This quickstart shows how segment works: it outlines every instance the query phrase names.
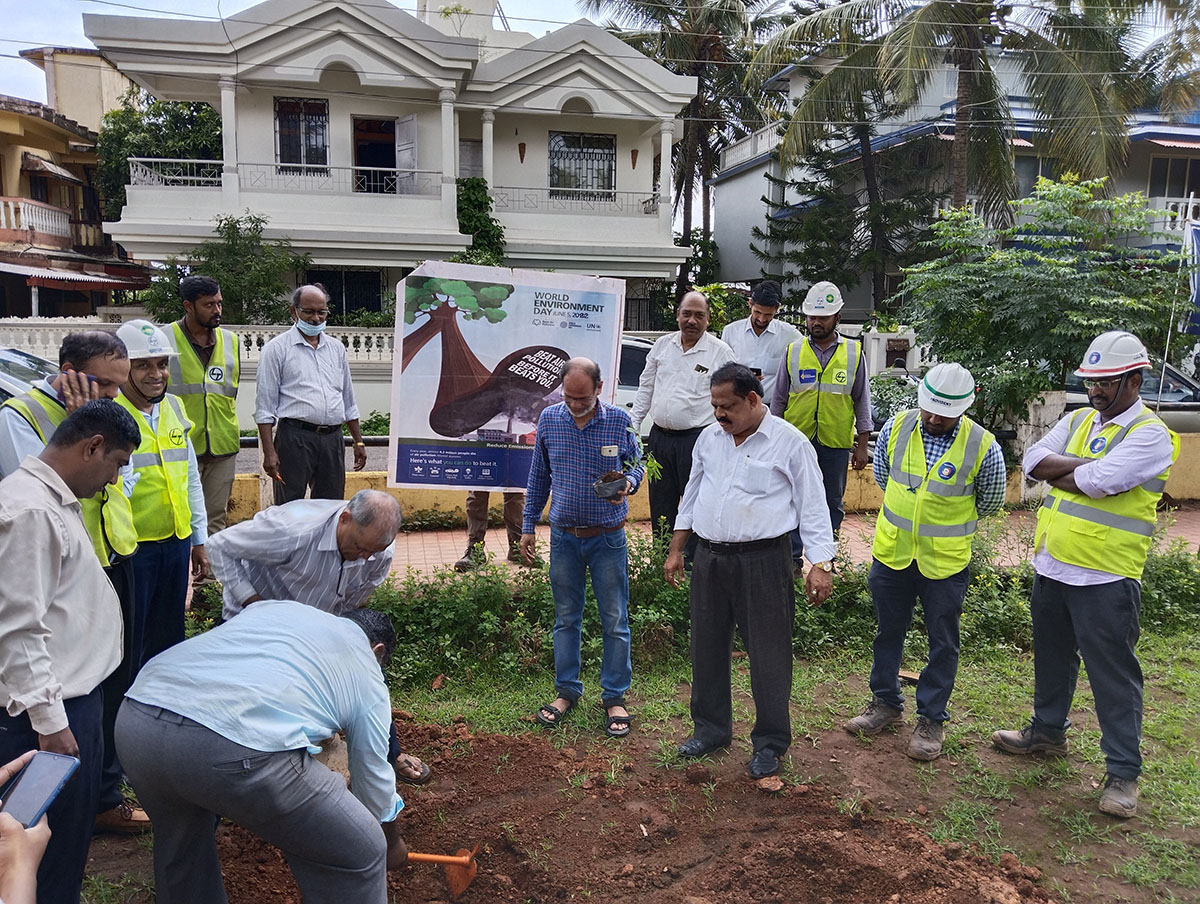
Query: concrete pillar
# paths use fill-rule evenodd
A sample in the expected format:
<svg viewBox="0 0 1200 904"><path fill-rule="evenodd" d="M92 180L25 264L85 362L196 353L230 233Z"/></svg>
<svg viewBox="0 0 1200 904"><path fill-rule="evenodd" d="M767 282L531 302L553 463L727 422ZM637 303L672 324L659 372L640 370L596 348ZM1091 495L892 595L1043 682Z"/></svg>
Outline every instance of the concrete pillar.
<svg viewBox="0 0 1200 904"><path fill-rule="evenodd" d="M35 285L30 286L31 292L31 317L40 317L39 306L39 287Z"/></svg>
<svg viewBox="0 0 1200 904"><path fill-rule="evenodd" d="M441 112L441 126L442 212L443 218L450 222L457 222L457 208L454 164L455 156L455 115L454 110L455 92L451 89L440 89L438 98Z"/></svg>
<svg viewBox="0 0 1200 904"><path fill-rule="evenodd" d="M222 199L225 210L231 212L239 210L240 201L240 189L238 175L236 92L235 79L223 75L218 81L221 94L222 146L223 165L222 174Z"/></svg>
<svg viewBox="0 0 1200 904"><path fill-rule="evenodd" d="M485 110L481 112L482 130L482 174L490 189L494 187L494 129L495 113L491 110Z"/></svg>
<svg viewBox="0 0 1200 904"><path fill-rule="evenodd" d="M673 172L672 163L672 141L674 125L674 120L665 119L660 121L660 172L659 209L658 213L660 225L669 240L671 233Z"/></svg>

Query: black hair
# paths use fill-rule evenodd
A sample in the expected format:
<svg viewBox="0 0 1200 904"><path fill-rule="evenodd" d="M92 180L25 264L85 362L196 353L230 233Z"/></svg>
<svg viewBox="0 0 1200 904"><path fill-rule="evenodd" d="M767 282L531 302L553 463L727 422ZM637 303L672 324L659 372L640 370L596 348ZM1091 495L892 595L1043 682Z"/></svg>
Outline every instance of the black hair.
<svg viewBox="0 0 1200 904"><path fill-rule="evenodd" d="M384 648L381 665L386 668L394 652L397 641L394 625L390 617L382 612L374 609L364 607L351 610L341 615L358 625L365 633L371 646L382 643Z"/></svg>
<svg viewBox="0 0 1200 904"><path fill-rule="evenodd" d="M181 280L179 284L179 291L183 302L193 302L202 297L214 296L220 292L220 287L216 280L206 276L196 275L189 275Z"/></svg>
<svg viewBox="0 0 1200 904"><path fill-rule="evenodd" d="M750 303L771 307L779 307L782 302L782 292L780 283L774 280L763 280L753 287L750 294Z"/></svg>
<svg viewBox="0 0 1200 904"><path fill-rule="evenodd" d="M763 395L763 388L761 383L745 365L730 362L723 365L713 372L710 379L710 387L726 384L732 384L736 395L745 399L753 390L761 399Z"/></svg>
<svg viewBox="0 0 1200 904"><path fill-rule="evenodd" d="M100 399L88 402L72 413L59 425L49 440L49 445L58 448L66 448L96 435L102 435L106 447L116 447L134 450L140 443L140 430L134 419L126 409L110 399Z"/></svg>
<svg viewBox="0 0 1200 904"><path fill-rule="evenodd" d="M79 332L69 333L62 341L59 351L59 366L69 363L81 370L87 362L98 357L117 359L125 359L129 356L124 342L113 332L102 330L88 330Z"/></svg>
<svg viewBox="0 0 1200 904"><path fill-rule="evenodd" d="M571 363L576 359L570 359L563 366L560 376L563 380L573 371L580 371L584 373L592 379L594 388L599 387L601 380L601 371L599 365L593 361L587 358L587 364L579 363Z"/></svg>
<svg viewBox="0 0 1200 904"><path fill-rule="evenodd" d="M301 296L304 289L311 287L317 289L323 294L327 306L330 302L330 296L324 285L320 283L313 283L302 285L297 287L292 294L290 303L291 307L298 310Z"/></svg>

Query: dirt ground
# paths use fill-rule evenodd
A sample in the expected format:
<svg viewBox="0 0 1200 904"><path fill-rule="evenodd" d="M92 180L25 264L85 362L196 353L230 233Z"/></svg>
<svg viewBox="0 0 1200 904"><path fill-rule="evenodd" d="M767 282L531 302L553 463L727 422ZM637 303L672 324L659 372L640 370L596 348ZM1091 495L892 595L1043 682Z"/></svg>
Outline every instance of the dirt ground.
<svg viewBox="0 0 1200 904"><path fill-rule="evenodd" d="M444 854L479 844L479 873L461 902L637 901L646 904L808 904L1023 904L1056 900L1043 872L1006 854L997 866L962 844L936 844L919 825L952 794L957 763L939 759L932 782L903 753L909 731L884 735L868 745L840 732L795 740L780 791L761 789L745 775L750 746L743 740L705 764L665 768L658 733L636 731L624 742L601 737L599 709L570 715L597 724L578 748L559 746L564 738L540 731L514 737L471 733L463 719L450 728L417 724L401 712L398 721L402 745L433 763L436 777L424 788L405 788L404 835L412 850ZM231 904L300 904L299 894L280 853L234 825L222 825L217 834ZM1046 799L1035 792L1000 808L997 819L1023 839L1026 857L1050 868L1075 901L1155 901L1153 892L1079 873L1053 862L1048 853L1058 838L1036 812ZM144 840L104 836L94 841L89 872L113 878L151 876L150 847ZM441 867L417 863L390 875L393 900L429 904L451 900ZM1089 786L1051 792L1078 796L1080 807L1093 807L1097 792ZM994 769L1004 768L1008 758L981 751Z"/></svg>

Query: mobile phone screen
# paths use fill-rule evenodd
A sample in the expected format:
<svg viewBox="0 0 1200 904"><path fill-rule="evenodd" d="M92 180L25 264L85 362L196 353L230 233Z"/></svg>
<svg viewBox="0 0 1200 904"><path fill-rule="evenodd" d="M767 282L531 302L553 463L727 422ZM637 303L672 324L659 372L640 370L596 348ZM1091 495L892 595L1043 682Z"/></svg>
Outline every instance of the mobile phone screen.
<svg viewBox="0 0 1200 904"><path fill-rule="evenodd" d="M9 814L25 827L35 824L41 817L78 766L78 758L39 751L10 783L0 798L0 811Z"/></svg>

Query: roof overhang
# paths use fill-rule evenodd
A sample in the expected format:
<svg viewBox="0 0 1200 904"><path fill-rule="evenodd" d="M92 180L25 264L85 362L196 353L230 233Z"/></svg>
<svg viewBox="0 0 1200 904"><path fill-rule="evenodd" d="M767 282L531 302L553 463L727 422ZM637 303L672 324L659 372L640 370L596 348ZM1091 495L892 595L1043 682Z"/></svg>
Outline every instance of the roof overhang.
<svg viewBox="0 0 1200 904"><path fill-rule="evenodd" d="M65 182L78 185L84 184L80 178L68 170L49 160L29 152L22 152L21 171L36 173Z"/></svg>
<svg viewBox="0 0 1200 904"><path fill-rule="evenodd" d="M110 274L99 274L14 264L0 261L0 272L8 273L26 277L26 285L80 291L132 290L146 288L149 284L149 278L142 279L123 277Z"/></svg>

